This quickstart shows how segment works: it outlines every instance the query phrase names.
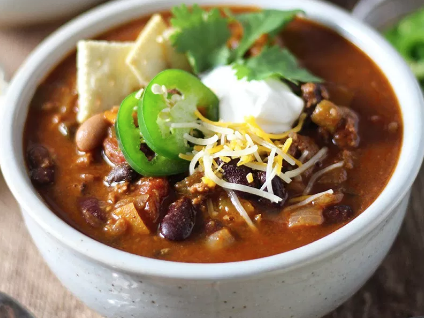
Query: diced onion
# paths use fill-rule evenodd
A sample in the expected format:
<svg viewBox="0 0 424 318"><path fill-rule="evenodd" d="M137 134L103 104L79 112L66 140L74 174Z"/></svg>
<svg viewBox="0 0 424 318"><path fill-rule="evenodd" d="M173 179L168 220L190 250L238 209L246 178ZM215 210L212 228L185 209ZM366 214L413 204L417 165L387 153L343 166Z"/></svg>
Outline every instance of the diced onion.
<svg viewBox="0 0 424 318"><path fill-rule="evenodd" d="M340 161L340 162L333 164L313 174L310 179L303 193L304 195L309 194L316 180L322 176L324 174L330 171L341 167L344 165L344 161Z"/></svg>
<svg viewBox="0 0 424 318"><path fill-rule="evenodd" d="M252 229L256 230L256 226L253 223L248 214L244 208L239 200L239 199L235 192L231 190L227 190L228 195L232 203L236 209L249 226Z"/></svg>
<svg viewBox="0 0 424 318"><path fill-rule="evenodd" d="M289 228L299 226L314 226L319 225L323 223L324 219L322 215L322 209L317 207L302 207L297 211L290 214L288 222L288 226Z"/></svg>

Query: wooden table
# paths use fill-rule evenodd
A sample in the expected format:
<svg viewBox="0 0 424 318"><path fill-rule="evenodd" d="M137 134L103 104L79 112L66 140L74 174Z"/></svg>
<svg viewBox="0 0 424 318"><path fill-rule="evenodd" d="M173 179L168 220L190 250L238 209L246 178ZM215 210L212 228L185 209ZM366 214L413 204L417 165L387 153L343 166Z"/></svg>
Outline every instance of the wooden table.
<svg viewBox="0 0 424 318"><path fill-rule="evenodd" d="M424 258L424 216L422 207L424 198L424 168L413 186L412 196L407 216L400 233L390 253L375 274L359 292L339 308L324 318L405 318L413 316L424 315L424 267L422 263ZM27 306L37 317L52 318L94 318L99 316L87 308L66 290L60 284L44 263L28 235L15 202L2 177L0 175L0 290L10 294ZM35 45L59 25L55 24L21 29L0 31L0 64L4 65L8 74L12 74ZM333 0L339 4L351 9L356 0Z"/></svg>

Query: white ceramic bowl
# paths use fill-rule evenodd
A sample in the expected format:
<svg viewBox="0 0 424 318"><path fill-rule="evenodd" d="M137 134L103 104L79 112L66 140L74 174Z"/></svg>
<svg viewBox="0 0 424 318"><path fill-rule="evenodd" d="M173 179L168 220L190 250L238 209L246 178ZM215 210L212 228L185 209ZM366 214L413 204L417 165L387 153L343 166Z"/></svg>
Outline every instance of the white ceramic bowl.
<svg viewBox="0 0 424 318"><path fill-rule="evenodd" d="M29 103L38 84L74 47L79 39L92 37L106 30L140 16L169 8L182 1L127 0L110 3L85 14L58 31L39 46L22 67L12 82L7 96L2 120L1 155L2 169L6 180L22 209L26 224L35 242L48 264L64 285L89 306L107 317L170 317L174 318L239 317L285 317L308 318L321 316L338 306L355 292L373 273L388 251L398 231L406 210L411 185L417 174L423 157L423 102L421 92L413 76L399 55L376 33L341 10L329 4L308 0L299 1L295 0L227 0L226 4L258 5L266 8L289 9L300 8L306 11L309 17L331 27L357 45L377 63L392 84L402 109L404 124L403 146L397 167L390 181L380 196L367 210L343 228L313 243L289 252L261 259L234 263L212 264L189 264L163 261L141 257L123 252L94 241L67 225L46 206L32 186L25 169L22 142L23 129ZM189 4L222 4L225 0L185 0Z"/></svg>
<svg viewBox="0 0 424 318"><path fill-rule="evenodd" d="M0 26L5 27L18 26L50 21L57 20L64 17L68 17L81 11L82 10L102 1L102 0L41 0L0 0Z"/></svg>

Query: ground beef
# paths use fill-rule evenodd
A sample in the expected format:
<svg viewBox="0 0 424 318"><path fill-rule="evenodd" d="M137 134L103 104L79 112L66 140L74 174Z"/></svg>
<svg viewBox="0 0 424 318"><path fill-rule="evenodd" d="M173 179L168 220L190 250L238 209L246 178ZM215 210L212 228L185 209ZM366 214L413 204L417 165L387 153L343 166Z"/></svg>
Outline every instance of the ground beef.
<svg viewBox="0 0 424 318"><path fill-rule="evenodd" d="M355 112L347 107L343 107L343 117L342 122L339 128L334 135L333 140L335 144L341 148L354 148L358 147L360 139L359 137L358 128L359 118Z"/></svg>
<svg viewBox="0 0 424 318"><path fill-rule="evenodd" d="M176 183L174 187L176 192L189 198L192 200L192 203L197 205L202 203L213 191L216 187L211 187L205 184L202 180L202 177L205 175L201 172L197 171L192 175L188 176L181 181Z"/></svg>
<svg viewBox="0 0 424 318"><path fill-rule="evenodd" d="M299 158L306 150L308 154L304 157L303 162L305 162L312 158L319 150L319 147L312 138L295 133L290 133L289 137L293 140L292 144L289 149L289 153L294 157ZM314 168L312 167L303 173L303 176L309 176L312 172ZM284 166L288 167L286 162Z"/></svg>
<svg viewBox="0 0 424 318"><path fill-rule="evenodd" d="M338 106L327 100L322 100L315 108L311 116L312 121L320 127L320 133L326 140L331 136L333 143L342 148L356 148L359 144L358 123L359 119L356 113L350 108Z"/></svg>
<svg viewBox="0 0 424 318"><path fill-rule="evenodd" d="M170 192L170 188L168 180L166 178L156 177L144 177L132 184L124 183L121 185L128 190L124 192L120 192L119 185L115 187L114 195L118 198L114 206L115 209L131 203L133 203L143 221L147 226L152 227L156 224L161 213L161 206L164 201Z"/></svg>
<svg viewBox="0 0 424 318"><path fill-rule="evenodd" d="M165 198L169 195L170 189L169 183L166 178L152 177L147 178L143 178L138 182L140 195L147 195L144 207L142 211L139 210L139 213L142 214L150 220L150 221L155 222L159 219L160 211L161 204Z"/></svg>
<svg viewBox="0 0 424 318"><path fill-rule="evenodd" d="M339 158L344 161L344 167L347 169L353 169L354 165L354 160L355 160L353 152L348 150L344 150L339 153Z"/></svg>
<svg viewBox="0 0 424 318"><path fill-rule="evenodd" d="M302 85L301 86L301 92L303 100L305 101L305 105L307 109L309 108L313 108L320 102L325 99L329 99L329 94L327 90L322 84L312 83L306 83Z"/></svg>

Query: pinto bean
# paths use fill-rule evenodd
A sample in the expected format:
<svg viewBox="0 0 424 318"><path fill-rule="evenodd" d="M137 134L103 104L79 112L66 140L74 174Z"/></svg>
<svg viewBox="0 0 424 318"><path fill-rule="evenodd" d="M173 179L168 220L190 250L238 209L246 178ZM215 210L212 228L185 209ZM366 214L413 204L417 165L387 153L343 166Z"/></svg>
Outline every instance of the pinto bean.
<svg viewBox="0 0 424 318"><path fill-rule="evenodd" d="M55 172L55 164L48 150L42 146L38 145L33 147L29 150L27 154L30 171L30 176L32 181L37 184L42 185L50 184L54 182Z"/></svg>
<svg viewBox="0 0 424 318"><path fill-rule="evenodd" d="M258 198L258 202L269 207L279 208L283 207L288 197L288 193L286 190L282 180L278 177L274 177L271 182L274 194L281 198L282 198L282 200L278 202L273 202L267 199L263 198ZM258 171L257 173L257 177L261 187L265 182L266 180L266 173L262 171Z"/></svg>
<svg viewBox="0 0 424 318"><path fill-rule="evenodd" d="M183 197L170 205L167 213L163 219L160 225L159 231L161 236L169 240L174 241L180 241L184 240L189 237L193 229L195 222L197 211L189 198Z"/></svg>
<svg viewBox="0 0 424 318"><path fill-rule="evenodd" d="M140 176L137 172L132 169L131 166L125 163L126 164L121 164L114 167L106 178L106 181L109 185L115 182L121 182L125 181L132 182L137 180Z"/></svg>
<svg viewBox="0 0 424 318"><path fill-rule="evenodd" d="M326 207L323 212L323 216L326 223L331 224L340 223L348 221L354 214L353 210L350 206L346 205L335 205L327 207Z"/></svg>
<svg viewBox="0 0 424 318"><path fill-rule="evenodd" d="M99 200L93 197L87 197L79 200L79 208L83 216L87 223L94 227L99 227L106 223L107 219L100 205Z"/></svg>
<svg viewBox="0 0 424 318"><path fill-rule="evenodd" d="M105 136L106 136L108 125L102 113L89 117L78 129L76 133L76 144L79 150L86 152L93 150L101 145Z"/></svg>

